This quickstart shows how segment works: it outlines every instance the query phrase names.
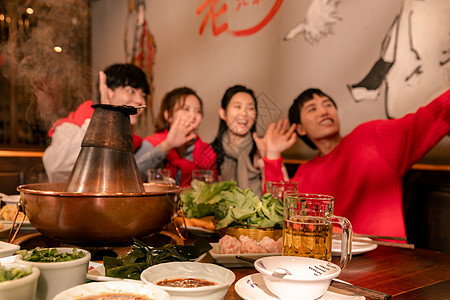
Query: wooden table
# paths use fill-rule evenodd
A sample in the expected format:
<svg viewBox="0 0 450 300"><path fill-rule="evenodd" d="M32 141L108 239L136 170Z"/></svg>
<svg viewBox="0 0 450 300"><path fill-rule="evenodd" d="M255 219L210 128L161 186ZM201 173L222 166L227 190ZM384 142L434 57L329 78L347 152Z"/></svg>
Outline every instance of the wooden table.
<svg viewBox="0 0 450 300"><path fill-rule="evenodd" d="M422 249L407 249L403 248L379 245L375 250L354 256L353 257L348 267L342 272L338 278L351 283L354 285L391 295L393 299L450 299L450 254L434 251ZM236 274L236 281L248 275L257 273L256 269L252 268L230 268ZM235 299L241 299L235 291L233 283L226 295L224 300ZM213 258L208 254L203 262L213 262ZM0 240L7 240L7 233L1 233ZM30 234L30 232L20 232L19 236Z"/></svg>
<svg viewBox="0 0 450 300"><path fill-rule="evenodd" d="M408 249L386 246L378 246L375 250L362 254L354 256L349 265L341 274L338 278L358 286L392 295L392 299L450 299L450 254L422 249ZM258 272L253 268L237 268L232 270L236 276L236 281L246 276ZM234 289L234 283L226 295L225 299L241 299Z"/></svg>

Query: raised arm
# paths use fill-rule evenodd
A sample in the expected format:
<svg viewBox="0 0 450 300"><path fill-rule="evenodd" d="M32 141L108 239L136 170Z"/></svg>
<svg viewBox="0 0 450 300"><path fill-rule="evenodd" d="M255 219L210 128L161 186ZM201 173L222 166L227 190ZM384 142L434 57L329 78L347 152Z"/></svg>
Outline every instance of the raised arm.
<svg viewBox="0 0 450 300"><path fill-rule="evenodd" d="M276 181L285 180L282 168L283 168L281 156L281 153L291 147L296 142L296 136L295 132L296 124L289 125L289 121L284 119L269 125L263 138L259 138L256 134L252 135L259 150L263 157L264 165L264 181ZM264 192L265 190L265 184L263 184Z"/></svg>
<svg viewBox="0 0 450 300"><path fill-rule="evenodd" d="M416 113L409 114L399 119L387 120L381 123L371 140L378 137L377 149L382 156L386 157L387 162L401 174L405 174L413 164L420 160L423 156L445 136L450 132L450 90L447 91L425 106L418 109Z"/></svg>

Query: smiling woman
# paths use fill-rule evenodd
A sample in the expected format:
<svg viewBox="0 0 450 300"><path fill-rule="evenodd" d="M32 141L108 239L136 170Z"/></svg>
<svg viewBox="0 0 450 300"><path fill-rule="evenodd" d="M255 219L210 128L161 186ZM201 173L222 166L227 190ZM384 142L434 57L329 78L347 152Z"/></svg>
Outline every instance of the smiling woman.
<svg viewBox="0 0 450 300"><path fill-rule="evenodd" d="M155 125L155 129L156 133L145 138L140 149L136 154L136 160L141 176L144 181L148 180L147 171L150 169L164 168L170 170L171 177L175 179L177 185L183 186L189 186L192 180L193 170L211 170L216 178L215 162L216 155L208 144L204 143L197 134L197 130L203 118L203 103L201 99L195 91L188 87L180 87L172 90L163 97Z"/></svg>
<svg viewBox="0 0 450 300"><path fill-rule="evenodd" d="M264 155L263 151L258 149L252 135L256 132L257 104L257 100L252 89L240 85L236 85L227 89L223 96L219 110L220 123L215 139L211 144L217 155L217 166L221 180L226 181L233 180L237 182L238 187L244 189L250 187L260 198L262 195L262 181L261 162L260 158Z"/></svg>

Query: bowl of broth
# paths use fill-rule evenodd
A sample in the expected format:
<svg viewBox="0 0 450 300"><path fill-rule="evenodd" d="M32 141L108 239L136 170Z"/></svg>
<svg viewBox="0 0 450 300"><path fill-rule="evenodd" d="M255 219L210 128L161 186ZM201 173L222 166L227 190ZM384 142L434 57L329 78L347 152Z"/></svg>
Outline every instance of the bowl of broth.
<svg viewBox="0 0 450 300"><path fill-rule="evenodd" d="M169 300L170 298L169 294L163 290L143 283L126 281L106 281L104 282L92 282L76 286L60 293L53 298L53 300L71 300L75 299L80 300L115 300L119 299L124 300L132 300L136 299L147 300Z"/></svg>
<svg viewBox="0 0 450 300"><path fill-rule="evenodd" d="M223 299L229 288L235 279L235 274L230 270L214 264L197 262L171 262L155 265L148 268L141 273L141 280L151 286L160 288L168 292L172 299L179 300L191 299L202 300L208 300Z"/></svg>

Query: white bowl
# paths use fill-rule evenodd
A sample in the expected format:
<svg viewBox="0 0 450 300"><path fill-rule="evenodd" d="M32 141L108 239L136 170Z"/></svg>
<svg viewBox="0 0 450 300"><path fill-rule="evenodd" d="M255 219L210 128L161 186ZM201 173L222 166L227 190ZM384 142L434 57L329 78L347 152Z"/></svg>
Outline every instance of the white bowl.
<svg viewBox="0 0 450 300"><path fill-rule="evenodd" d="M341 268L333 263L317 259L293 256L273 256L261 258L255 261L254 266L262 275L267 288L281 299L315 299L321 297L327 291L332 279L338 276L341 272Z"/></svg>
<svg viewBox="0 0 450 300"><path fill-rule="evenodd" d="M191 299L202 300L206 300L223 299L227 292L229 287L235 281L235 275L232 271L214 264L195 262L172 262L154 265L148 268L141 273L141 280L154 287L160 288L168 292L172 299L179 300ZM192 278L210 281L216 283L215 285L191 288L172 287L156 285L156 283L167 279L180 279L183 278Z"/></svg>
<svg viewBox="0 0 450 300"><path fill-rule="evenodd" d="M35 262L23 260L21 255L16 256L16 262L25 265L32 265L40 269L40 274L38 282L37 297L38 300L49 300L62 291L86 282L86 277L91 254L86 250L76 249L85 253L84 257L75 260L60 262ZM56 248L59 253L72 252L74 248Z"/></svg>
<svg viewBox="0 0 450 300"><path fill-rule="evenodd" d="M17 205L20 199L20 195L19 194L15 195L7 195L0 193L1 201L7 204L8 205Z"/></svg>
<svg viewBox="0 0 450 300"><path fill-rule="evenodd" d="M169 294L163 290L143 283L126 281L106 281L104 282L92 282L76 286L66 290L56 295L52 300L69 300L78 299L84 297L106 294L112 294L116 293L140 295L141 296L146 296L151 299L160 300L169 300L170 298Z"/></svg>
<svg viewBox="0 0 450 300"><path fill-rule="evenodd" d="M0 300L22 300L26 299L29 300L34 299L36 293L39 275L40 273L39 269L33 266L31 274L24 277L18 279L0 282ZM19 268L28 271L29 267L30 266L13 263L1 264L6 269Z"/></svg>
<svg viewBox="0 0 450 300"><path fill-rule="evenodd" d="M20 250L20 246L18 245L13 244L1 241L0 242L0 258L3 257L12 256L18 250Z"/></svg>

